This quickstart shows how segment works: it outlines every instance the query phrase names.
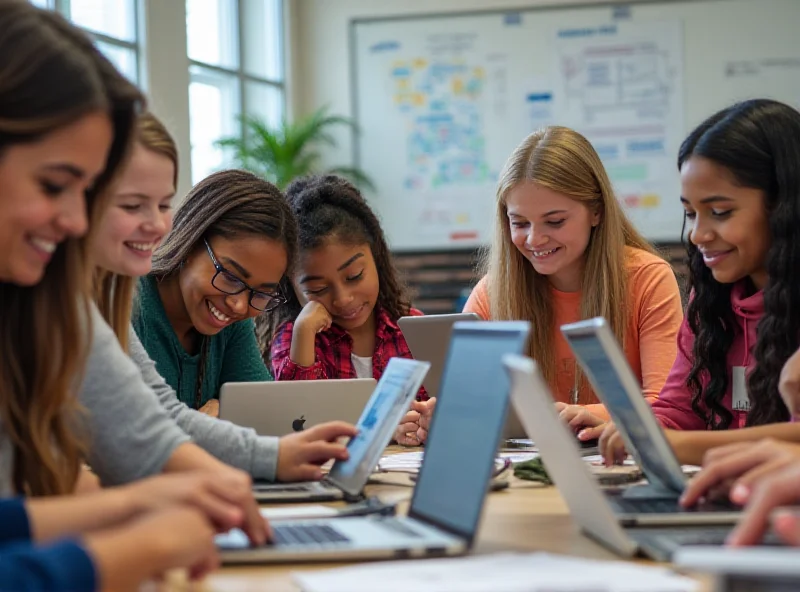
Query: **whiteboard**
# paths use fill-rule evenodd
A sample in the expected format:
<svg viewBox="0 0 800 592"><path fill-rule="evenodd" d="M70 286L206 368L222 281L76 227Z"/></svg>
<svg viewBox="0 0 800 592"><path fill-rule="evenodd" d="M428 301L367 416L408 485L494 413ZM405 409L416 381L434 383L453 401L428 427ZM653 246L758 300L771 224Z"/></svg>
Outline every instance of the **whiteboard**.
<svg viewBox="0 0 800 592"><path fill-rule="evenodd" d="M509 154L530 133L543 125L563 125L580 131L592 142L603 161L625 211L644 235L655 242L679 241L682 221L676 160L679 145L689 130L715 111L745 98L769 97L800 106L800 0L678 0L666 2L550 8L351 21L351 42L353 111L360 128L353 158L376 183L376 191L368 197L380 216L393 250L434 250L488 244L494 218L496 179Z"/></svg>

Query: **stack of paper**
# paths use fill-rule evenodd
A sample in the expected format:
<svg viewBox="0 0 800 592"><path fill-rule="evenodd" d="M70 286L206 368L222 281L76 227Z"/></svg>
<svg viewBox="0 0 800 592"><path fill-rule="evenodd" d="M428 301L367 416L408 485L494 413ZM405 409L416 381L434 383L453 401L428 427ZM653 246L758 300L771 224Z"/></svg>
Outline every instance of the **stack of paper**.
<svg viewBox="0 0 800 592"><path fill-rule="evenodd" d="M385 456L379 461L378 470L383 471L395 471L416 473L421 466L424 453L421 451L413 451L411 452L393 454ZM507 459L514 463L524 462L540 456L535 452L503 452L498 455L498 461L502 463L502 460Z"/></svg>
<svg viewBox="0 0 800 592"><path fill-rule="evenodd" d="M698 582L673 573L664 568L641 566L636 564L616 561L605 562L543 553L525 554L500 554L460 558L377 563L314 572L293 574L295 580L304 592L410 592L592 592L691 592L699 588Z"/></svg>

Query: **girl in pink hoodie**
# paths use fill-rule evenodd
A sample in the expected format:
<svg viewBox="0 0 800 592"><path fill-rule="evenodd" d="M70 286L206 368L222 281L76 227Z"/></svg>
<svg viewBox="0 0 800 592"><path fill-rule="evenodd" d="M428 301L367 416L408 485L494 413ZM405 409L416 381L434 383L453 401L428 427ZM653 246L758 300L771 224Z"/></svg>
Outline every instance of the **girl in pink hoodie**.
<svg viewBox="0 0 800 592"><path fill-rule="evenodd" d="M800 189L800 112L784 104L769 100L749 100L720 111L703 122L683 141L678 158L688 243L691 296L678 337L678 355L653 410L682 462L700 463L704 451L721 444L770 436L800 441L800 425L765 425L788 421L789 415L777 389L781 368L800 343ZM608 462L623 457L622 441L611 426L602 434L601 447ZM750 425L764 427L736 430Z"/></svg>

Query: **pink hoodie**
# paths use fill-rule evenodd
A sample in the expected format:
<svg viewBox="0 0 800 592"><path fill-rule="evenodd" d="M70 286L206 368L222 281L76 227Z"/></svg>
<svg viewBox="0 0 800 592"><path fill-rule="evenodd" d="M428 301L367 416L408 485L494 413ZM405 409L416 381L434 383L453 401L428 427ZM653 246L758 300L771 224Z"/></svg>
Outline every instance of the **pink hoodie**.
<svg viewBox="0 0 800 592"><path fill-rule="evenodd" d="M691 405L692 395L687 383L687 378L692 366L691 359L694 335L685 319L678 334L678 355L658 398L652 405L655 414L662 426L666 428L685 430L704 430L708 428L703 419L694 412ZM730 429L744 428L747 412L733 410L732 389L732 368L737 366L749 368L752 362L751 351L756 341L756 328L764 312L763 299L763 292L759 291L749 297L745 297L745 281L734 284L731 295L731 304L736 317L736 334L727 357L728 386L722 404L734 414Z"/></svg>

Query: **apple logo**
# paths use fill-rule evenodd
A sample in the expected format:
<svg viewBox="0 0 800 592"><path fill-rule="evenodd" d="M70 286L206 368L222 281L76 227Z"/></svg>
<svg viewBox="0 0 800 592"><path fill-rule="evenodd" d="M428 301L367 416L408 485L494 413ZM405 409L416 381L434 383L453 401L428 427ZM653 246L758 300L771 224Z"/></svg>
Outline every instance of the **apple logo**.
<svg viewBox="0 0 800 592"><path fill-rule="evenodd" d="M294 432L299 432L304 430L304 425L306 420L302 414L300 418L293 420L292 424L292 428Z"/></svg>

